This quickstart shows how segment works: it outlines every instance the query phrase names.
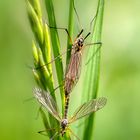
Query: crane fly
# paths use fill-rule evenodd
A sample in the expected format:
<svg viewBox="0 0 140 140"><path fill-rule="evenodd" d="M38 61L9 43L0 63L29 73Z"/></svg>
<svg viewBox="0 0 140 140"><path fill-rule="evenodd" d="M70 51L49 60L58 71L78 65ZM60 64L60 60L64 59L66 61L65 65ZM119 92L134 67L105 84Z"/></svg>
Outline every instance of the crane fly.
<svg viewBox="0 0 140 140"><path fill-rule="evenodd" d="M69 94L71 91L75 83L77 83L78 78L79 80L80 73L81 59L82 55L82 51L84 44L85 39L89 36L90 33L87 34L85 38L82 36L83 30L83 28L80 33L77 36L72 46L71 53L70 61L69 62L66 72L65 77L64 88L66 92L66 94Z"/></svg>
<svg viewBox="0 0 140 140"><path fill-rule="evenodd" d="M77 82L79 78L80 74L81 59L82 57L82 51L84 47L84 42L86 38L90 35L90 31L85 37L82 36L83 30L83 28L80 33L77 36L72 46L71 53L71 55L69 63L66 71L64 83L65 97L66 102L64 116L67 117L68 108L69 100L69 95L74 86ZM96 44L100 44L98 43L93 43Z"/></svg>
<svg viewBox="0 0 140 140"><path fill-rule="evenodd" d="M71 92L73 88L76 84L77 83L80 76L80 70L82 55L82 51L86 45L84 45L84 42L86 38L90 35L90 31L84 38L82 34L83 33L83 29L82 29L75 39L75 40L72 45L71 51L71 55L68 65L66 69L66 71L64 79L64 83L65 99L65 105L64 114L65 118L67 117L69 102L69 97ZM36 69L36 70L45 66L51 63L59 57L63 55L65 53L63 53L50 62L44 65L40 66L34 69ZM102 44L99 42L97 43L92 43L92 45L95 44ZM67 32L69 35L68 31Z"/></svg>
<svg viewBox="0 0 140 140"><path fill-rule="evenodd" d="M70 119L64 117L64 118L60 116L58 108L55 101L54 100L51 95L47 92L41 89L35 88L34 90L34 94L36 98L39 102L40 104L44 106L53 117L58 120L60 124L60 128L61 130L60 132L56 132L54 136L52 136L51 140L55 139L53 138L55 137L59 135L59 134L63 137L67 130L68 130L78 139L79 139L71 130L69 127L69 123L70 124L90 114L97 111L102 108L106 105L107 99L104 97L99 98L97 99L93 99L83 104L77 108L73 115Z"/></svg>
<svg viewBox="0 0 140 140"><path fill-rule="evenodd" d="M80 76L80 70L82 55L82 50L83 50L85 46L90 45L100 44L101 46L101 42L99 42L88 44L85 45L84 43L86 38L92 33L90 31L84 38L82 34L83 32L83 28L80 32L75 39L73 43L70 35L67 29L65 28L60 28L52 27L47 24L49 28L60 29L65 30L68 35L69 38L71 43L72 43L72 46L70 50L68 50L65 52L61 54L55 58L50 62L44 65L40 66L34 69L36 69L41 68L51 63L61 56L65 54L67 51L71 51L71 56L69 62L67 66L66 71L64 78L64 85L63 83L64 87L65 97L65 102L64 117L67 118L68 109L69 103L69 97L71 92L73 88L76 84L77 83ZM75 7L74 0L73 1L73 7L75 12L78 19L79 22L79 17ZM92 19L91 23L93 22L96 16Z"/></svg>

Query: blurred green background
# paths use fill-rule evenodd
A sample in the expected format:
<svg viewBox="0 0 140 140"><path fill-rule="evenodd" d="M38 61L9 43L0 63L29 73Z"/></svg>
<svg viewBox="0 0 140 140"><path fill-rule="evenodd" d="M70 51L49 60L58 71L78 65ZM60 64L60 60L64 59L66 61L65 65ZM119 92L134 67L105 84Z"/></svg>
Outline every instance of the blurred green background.
<svg viewBox="0 0 140 140"><path fill-rule="evenodd" d="M108 102L105 108L96 114L95 130L94 135L96 140L140 140L140 64L140 13L140 0L120 0L114 1L110 0L106 0L105 7L103 30L102 39L103 44L102 48L101 65L101 70L99 90L99 96L105 96L108 98ZM37 115L38 104L33 100L26 102L23 101L32 97L32 89L35 85L31 70L25 66L27 64L32 65L32 51L31 47L33 36L28 20L26 9L26 4L24 0L0 0L0 88L1 92L0 101L0 139L7 140L28 140L47 139L37 133L39 130L43 130L43 125L40 118L36 119ZM80 17L82 24L86 31L88 31L89 23L95 14L97 4L97 0L86 0L86 4L84 0L76 1L76 7ZM58 27L67 27L68 11L68 7L69 0L53 0L55 8L57 23ZM65 33L60 36L63 48L64 50L67 42L62 40ZM75 102L73 92L73 103ZM78 88L80 91L80 85Z"/></svg>

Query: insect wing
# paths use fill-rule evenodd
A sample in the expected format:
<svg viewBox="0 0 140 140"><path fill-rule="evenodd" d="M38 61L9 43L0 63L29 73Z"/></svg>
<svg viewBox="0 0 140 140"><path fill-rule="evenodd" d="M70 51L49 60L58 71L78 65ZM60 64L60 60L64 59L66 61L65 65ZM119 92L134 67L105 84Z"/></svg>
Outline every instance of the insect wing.
<svg viewBox="0 0 140 140"><path fill-rule="evenodd" d="M81 67L81 52L75 52L75 51L73 48L70 60L68 67L66 71L66 77L69 79L73 79L76 83L79 78Z"/></svg>
<svg viewBox="0 0 140 140"><path fill-rule="evenodd" d="M51 115L52 114L58 121L61 121L61 119L58 112L59 112L57 107L56 103L49 93L48 93L41 89L35 88L34 90L34 94L37 100L46 108L47 108L47 109Z"/></svg>
<svg viewBox="0 0 140 140"><path fill-rule="evenodd" d="M88 102L81 105L75 112L73 116L69 121L69 123L71 123L85 116L89 115L89 114L97 111L102 108L106 105L107 99L104 97L100 97L102 98L94 99Z"/></svg>

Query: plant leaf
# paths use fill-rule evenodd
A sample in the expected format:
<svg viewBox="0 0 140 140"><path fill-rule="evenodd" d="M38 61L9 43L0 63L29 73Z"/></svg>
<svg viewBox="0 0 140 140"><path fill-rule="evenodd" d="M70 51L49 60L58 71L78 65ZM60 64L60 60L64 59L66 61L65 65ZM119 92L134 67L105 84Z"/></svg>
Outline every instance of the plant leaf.
<svg viewBox="0 0 140 140"><path fill-rule="evenodd" d="M87 60L88 60L95 54L93 58L88 64L87 66L86 73L86 83L89 85L86 85L83 91L83 93L86 93L87 100L92 99L97 97L98 84L99 80L100 62L100 48L98 51L99 44L97 45L92 46L89 48L89 52ZM101 38L102 26L103 21L104 5L104 0L99 0L98 3L97 16L95 20L93 36L92 37L92 42L97 43L97 42L101 42ZM88 120L85 121L83 137L83 140L93 140L93 136L92 138L93 133L94 117L96 115L92 114L88 119Z"/></svg>

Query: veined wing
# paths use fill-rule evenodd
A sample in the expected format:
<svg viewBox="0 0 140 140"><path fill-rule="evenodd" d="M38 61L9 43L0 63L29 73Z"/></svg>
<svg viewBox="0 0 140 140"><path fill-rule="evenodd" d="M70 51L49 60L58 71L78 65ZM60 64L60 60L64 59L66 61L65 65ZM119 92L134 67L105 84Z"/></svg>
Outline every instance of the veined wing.
<svg viewBox="0 0 140 140"><path fill-rule="evenodd" d="M73 116L69 121L69 123L71 123L85 116L90 114L91 113L95 112L102 108L106 105L107 99L104 97L100 97L102 98L94 99L92 100L86 103L85 103L78 108L75 112Z"/></svg>
<svg viewBox="0 0 140 140"><path fill-rule="evenodd" d="M52 114L58 121L61 121L61 118L58 112L59 112L57 107L56 103L49 93L48 93L41 89L35 88L34 90L34 94L37 100L46 108L47 108L47 109L51 115Z"/></svg>
<svg viewBox="0 0 140 140"><path fill-rule="evenodd" d="M70 62L69 63L66 71L65 80L65 85L64 83L65 91L68 93L70 93L74 86L78 81L80 75L81 65L81 54L80 52L76 52L76 53L71 54Z"/></svg>
<svg viewBox="0 0 140 140"><path fill-rule="evenodd" d="M73 52L71 55L71 57L66 71L66 75L65 76L69 79L76 81L78 79L79 79L80 72L81 66L81 55L82 55L80 51L78 52Z"/></svg>

